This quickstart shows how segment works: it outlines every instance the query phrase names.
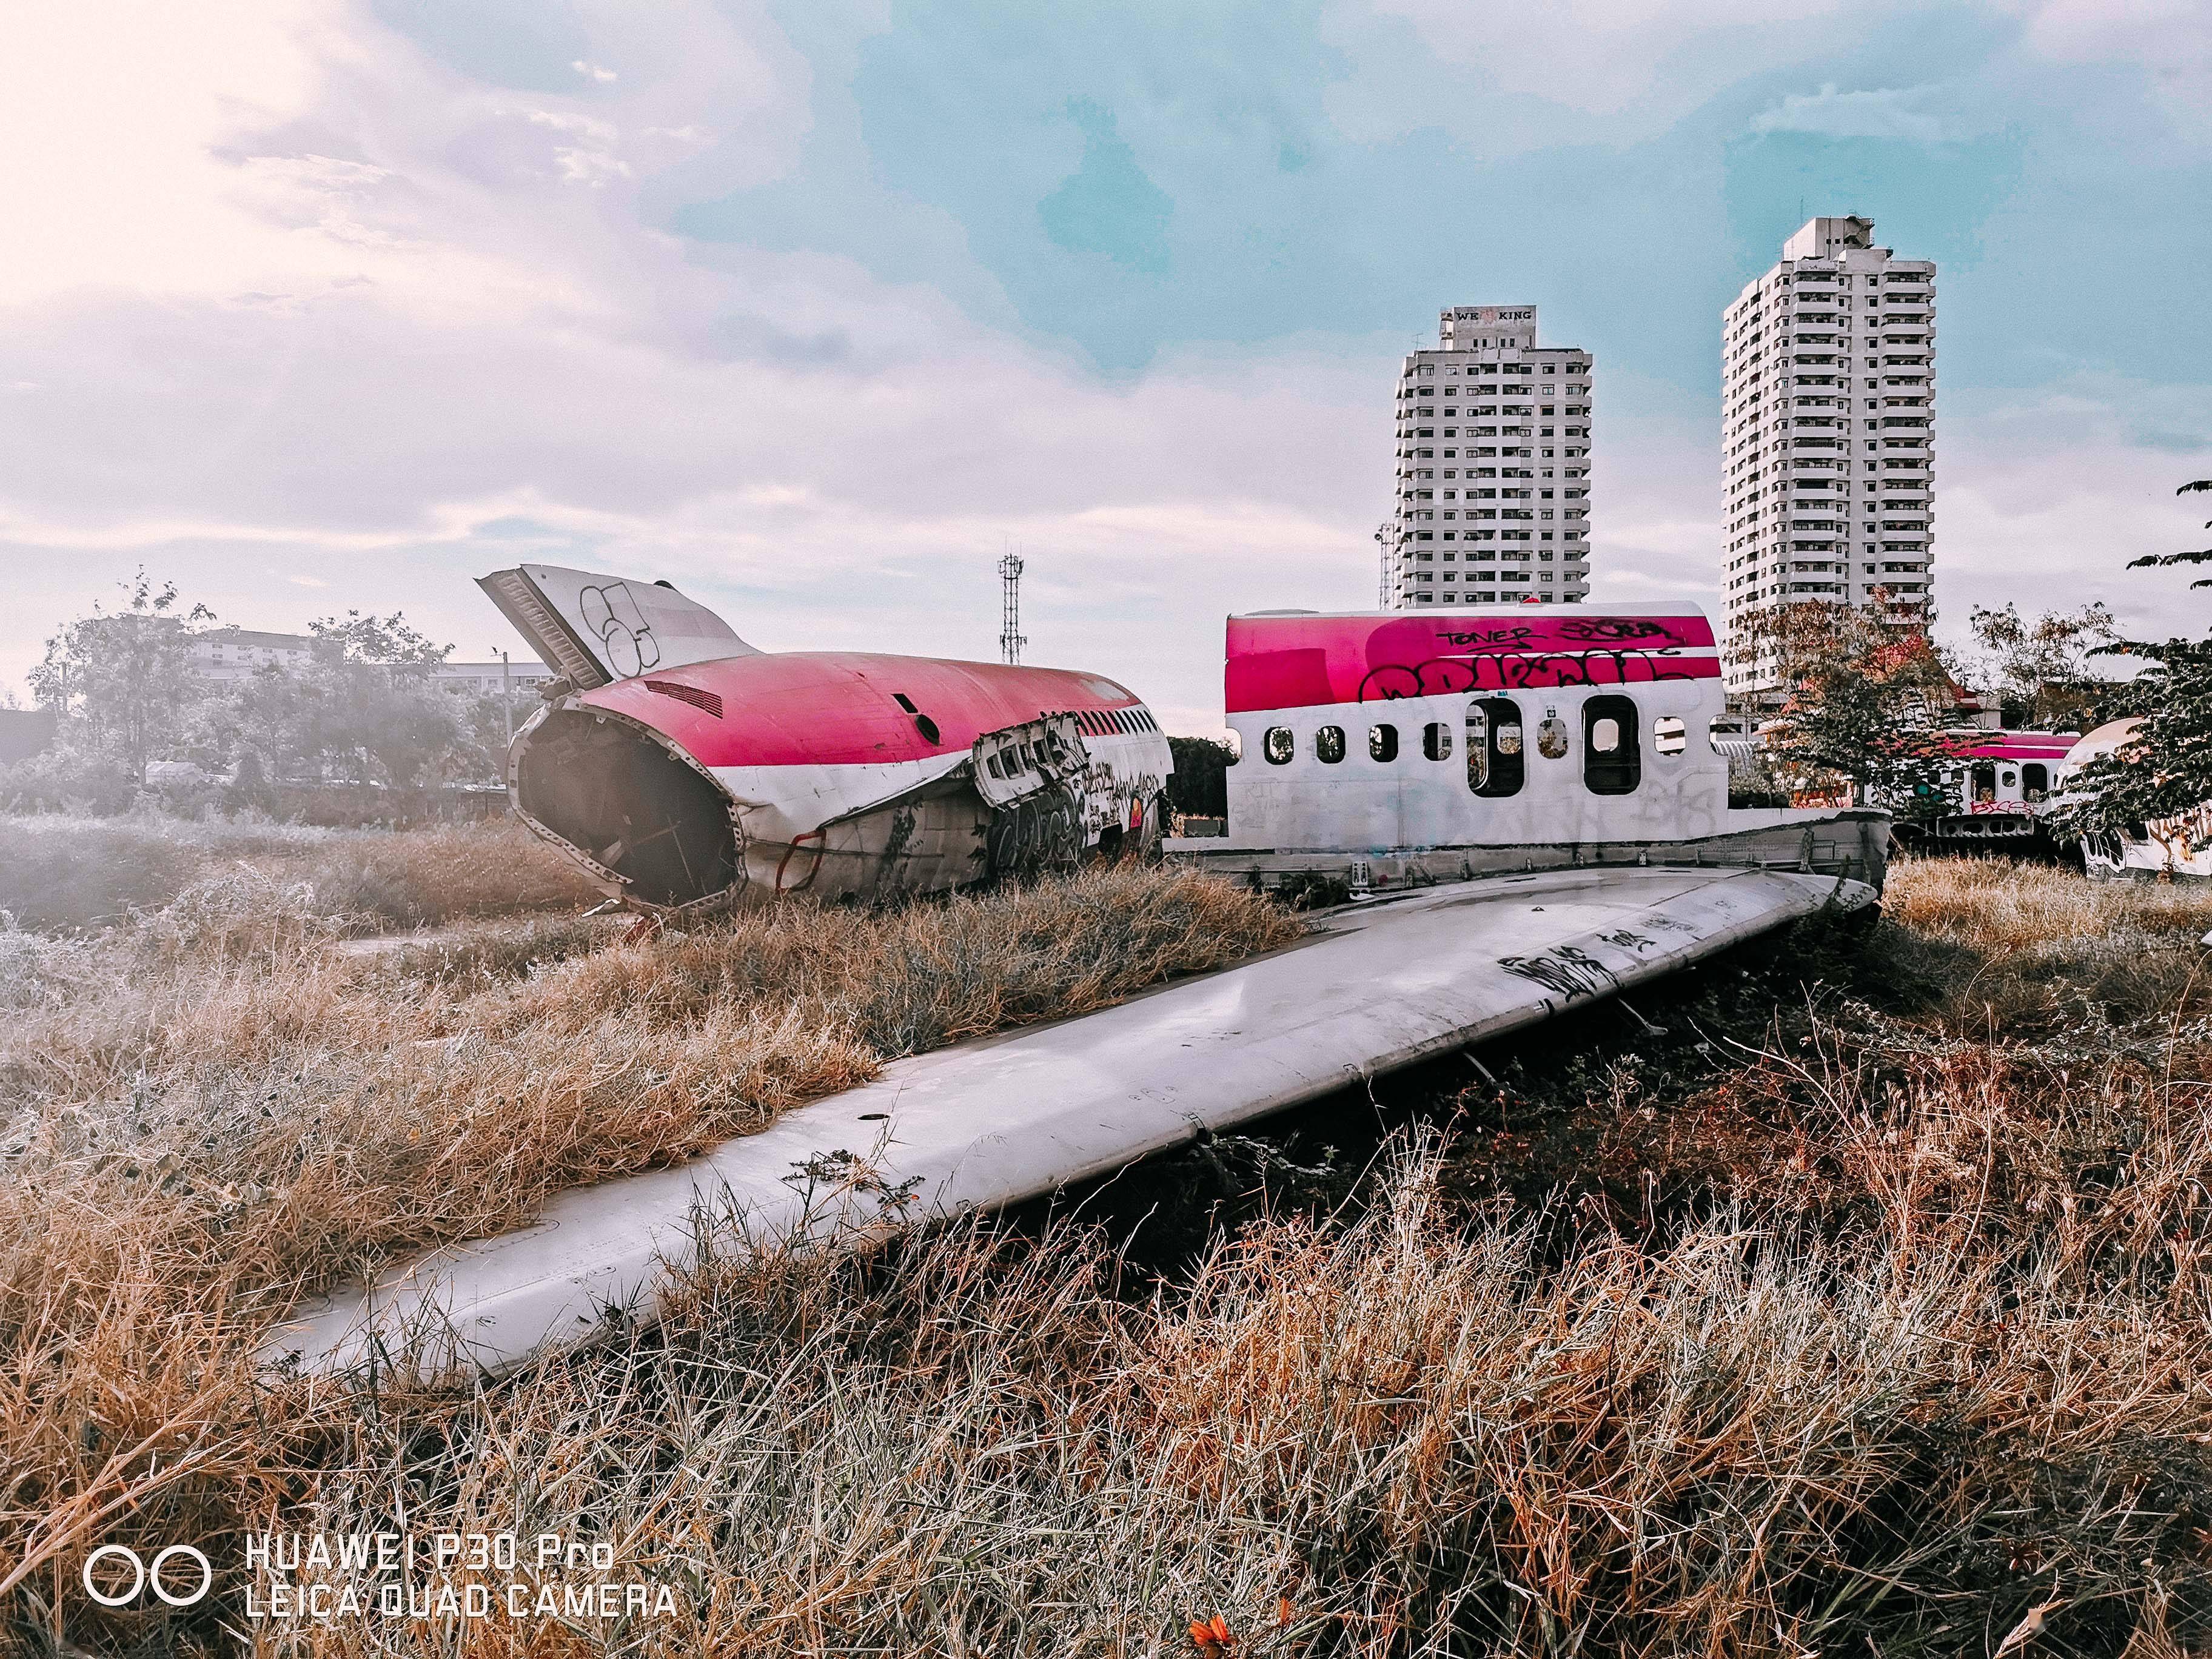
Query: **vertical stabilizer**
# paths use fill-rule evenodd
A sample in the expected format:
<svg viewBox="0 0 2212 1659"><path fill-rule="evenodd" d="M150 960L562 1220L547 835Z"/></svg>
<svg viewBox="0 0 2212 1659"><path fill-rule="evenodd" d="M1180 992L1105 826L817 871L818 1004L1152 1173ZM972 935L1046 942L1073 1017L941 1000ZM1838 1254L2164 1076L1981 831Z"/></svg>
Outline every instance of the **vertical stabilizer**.
<svg viewBox="0 0 2212 1659"><path fill-rule="evenodd" d="M692 663L757 653L716 614L666 584L551 566L524 565L478 578L478 585L550 665L581 689Z"/></svg>

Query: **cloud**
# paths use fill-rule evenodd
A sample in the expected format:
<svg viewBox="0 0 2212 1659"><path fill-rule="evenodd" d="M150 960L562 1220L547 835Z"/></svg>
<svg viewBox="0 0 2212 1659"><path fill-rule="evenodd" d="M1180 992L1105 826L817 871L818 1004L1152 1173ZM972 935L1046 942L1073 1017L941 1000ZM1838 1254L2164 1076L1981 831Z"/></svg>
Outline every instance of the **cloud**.
<svg viewBox="0 0 2212 1659"><path fill-rule="evenodd" d="M1940 118L1911 106L1928 94L1928 88L1890 89L1839 92L1834 82L1827 82L1815 94L1790 94L1754 117L1749 125L1754 133L1796 132L1831 137L1898 139L1923 143L1936 143L1948 136Z"/></svg>
<svg viewBox="0 0 2212 1659"><path fill-rule="evenodd" d="M1565 0L1504 12L1455 0L1376 0L1376 14L1403 21L1443 64L1480 71L1486 82L1476 95L1407 100L1383 71L1369 75L1367 120L1387 123L1392 92L1400 107L1466 135L1492 154L1525 147L1559 130L1555 124L1528 119L1530 106L1593 117L1588 137L1615 143L1655 136L1728 87L1759 74L1818 58L1865 33L1882 17L1904 9L1893 0ZM1349 8L1334 14L1338 35L1348 42L1361 30Z"/></svg>
<svg viewBox="0 0 2212 1659"><path fill-rule="evenodd" d="M2004 9L2024 20L2029 49L2053 62L2071 64L2119 63L2139 71L2151 100L2163 113L2174 133L2193 146L2212 144L2212 36L2203 0L2004 0Z"/></svg>
<svg viewBox="0 0 2212 1659"><path fill-rule="evenodd" d="M1735 283L1713 139L1768 107L1778 122L1831 104L1784 85L1903 85L1911 74L1820 61L1838 14L1788 40L1779 5L1755 13L1739 58L1705 61L1723 9L1573 5L1495 49L1462 31L1445 81L1479 127L1484 76L1526 85L1516 119L1551 147L1504 165L1443 136L1368 149L1324 108L1332 76L1387 76L1386 28L1340 63L1310 41L1247 51L1238 27L1181 64L1160 44L1042 36L1000 78L975 83L913 40L896 79L732 8L599 9L590 35L494 75L504 30L431 49L377 15L453 29L447 5L333 11L278 1L199 16L60 6L34 13L47 72L0 112L12 258L0 264L0 386L36 393L0 399L0 682L23 671L45 634L143 561L241 624L296 628L314 607L402 610L473 653L511 640L466 579L523 556L667 576L698 591L760 643L994 654L997 556L1010 539L1028 555L1031 655L1112 672L1193 728L1219 709L1221 616L1232 609L1369 605L1390 479L1388 394L1407 336L1476 282L1531 282L1552 330L1599 350L1598 598L1711 597L1719 540L1710 330ZM2058 580L2108 522L2155 546L2149 506L2097 513L2181 461L2143 448L2207 427L2203 409L2141 400L2139 427L2106 423L2075 454L2075 416L1945 414L1940 595L1948 608ZM2124 216L2096 280L2118 313L2141 314L2145 269L2189 270L2186 216L2169 216L2172 258L2147 263ZM1748 64L1783 65L1672 147L1607 148L1726 84ZM2013 337L1998 290L1946 288L1947 376L1972 360L1974 335ZM1091 370L1067 313L1119 316L1144 349L1110 381ZM2143 357L2186 374L2187 337L2160 325ZM1060 226L1076 251L1053 245L1039 206L1074 179ZM2094 425L2142 389L2081 389ZM623 64L619 82L579 81L571 62ZM691 204L717 204L714 237L685 233ZM1566 42L1577 75L1549 76L1541 52Z"/></svg>
<svg viewBox="0 0 2212 1659"><path fill-rule="evenodd" d="M613 82L618 78L616 72L605 67L580 59L572 62L571 68L580 75L594 82L603 84Z"/></svg>

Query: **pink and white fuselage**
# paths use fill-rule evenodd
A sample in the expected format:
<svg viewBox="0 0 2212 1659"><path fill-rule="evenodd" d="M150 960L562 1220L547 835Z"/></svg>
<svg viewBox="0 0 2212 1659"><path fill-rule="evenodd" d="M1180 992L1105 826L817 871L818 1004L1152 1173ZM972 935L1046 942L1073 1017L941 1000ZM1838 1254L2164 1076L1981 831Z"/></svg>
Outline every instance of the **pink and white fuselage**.
<svg viewBox="0 0 2212 1659"><path fill-rule="evenodd" d="M1118 682L1087 672L848 652L769 653L753 649L710 612L664 586L530 565L484 578L486 590L562 674L546 703L518 733L509 756L510 793L525 823L582 862L613 896L647 908L758 900L785 894L872 898L965 885L1002 868L1064 863L1157 839L1170 764L1168 744L1145 705Z"/></svg>
<svg viewBox="0 0 2212 1659"><path fill-rule="evenodd" d="M1946 769L1942 781L1948 809L1915 830L1942 843L1981 844L2014 849L2029 844L2049 845L2042 822L2052 808L2054 793L2060 787L2067 757L2078 734L2041 731L1963 728L1945 734L1955 763Z"/></svg>
<svg viewBox="0 0 2212 1659"><path fill-rule="evenodd" d="M1887 848L1887 817L1876 811L1730 806L1727 757L1714 747L1711 728L1725 707L1711 624L1696 607L1512 606L1464 611L1334 614L1285 612L1232 617L1227 625L1224 702L1240 757L1229 771L1226 837L1170 842L1218 866L1273 882L1321 874L1382 888L1499 871L1615 862L1744 862L1850 874L1879 886Z"/></svg>

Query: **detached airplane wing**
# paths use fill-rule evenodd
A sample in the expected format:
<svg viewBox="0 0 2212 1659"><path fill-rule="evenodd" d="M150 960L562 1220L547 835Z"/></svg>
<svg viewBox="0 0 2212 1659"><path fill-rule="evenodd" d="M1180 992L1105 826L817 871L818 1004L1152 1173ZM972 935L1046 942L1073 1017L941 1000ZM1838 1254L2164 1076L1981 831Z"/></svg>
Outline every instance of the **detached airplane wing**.
<svg viewBox="0 0 2212 1659"><path fill-rule="evenodd" d="M760 654L713 611L680 593L672 585L552 566L522 565L478 579L478 585L550 666L580 690L696 662Z"/></svg>
<svg viewBox="0 0 2212 1659"><path fill-rule="evenodd" d="M306 1307L268 1339L265 1359L339 1371L380 1355L404 1373L508 1372L542 1351L591 1338L609 1318L647 1317L698 1257L702 1214L740 1239L836 1246L924 1218L1012 1204L1431 1056L1523 1028L1662 975L1828 905L1849 910L1875 902L1873 888L1848 879L1742 867L1619 866L1497 877L1429 888L1332 912L1304 942L1237 966L1176 982L1094 1014L1014 1030L890 1063L873 1083L787 1111L761 1133L732 1139L689 1164L561 1194L535 1222L503 1236L453 1245L395 1268L370 1287ZM821 1171L873 1171L843 1186Z"/></svg>

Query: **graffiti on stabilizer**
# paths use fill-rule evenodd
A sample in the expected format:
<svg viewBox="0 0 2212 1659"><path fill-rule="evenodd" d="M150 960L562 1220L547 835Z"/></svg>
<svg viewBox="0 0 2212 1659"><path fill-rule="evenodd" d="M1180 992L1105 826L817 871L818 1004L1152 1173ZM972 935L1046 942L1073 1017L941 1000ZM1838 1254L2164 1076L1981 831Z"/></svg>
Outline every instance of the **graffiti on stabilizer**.
<svg viewBox="0 0 2212 1659"><path fill-rule="evenodd" d="M659 646L650 624L625 581L613 580L580 589L578 610L586 625L599 641L608 664L623 678L631 677L659 665L661 659Z"/></svg>

